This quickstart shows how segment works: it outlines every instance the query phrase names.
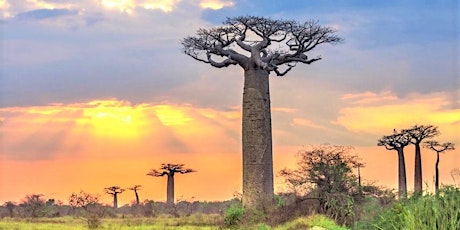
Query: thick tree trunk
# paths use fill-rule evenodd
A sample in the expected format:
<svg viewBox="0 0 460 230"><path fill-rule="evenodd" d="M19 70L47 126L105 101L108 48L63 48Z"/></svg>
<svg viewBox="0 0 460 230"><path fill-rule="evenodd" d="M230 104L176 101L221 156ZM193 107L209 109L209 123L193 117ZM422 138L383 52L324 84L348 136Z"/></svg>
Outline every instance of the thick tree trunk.
<svg viewBox="0 0 460 230"><path fill-rule="evenodd" d="M414 192L417 193L421 193L422 191L422 171L421 156L421 152L420 145L421 144L417 143L415 145L415 164L414 183Z"/></svg>
<svg viewBox="0 0 460 230"><path fill-rule="evenodd" d="M437 152L437 158L435 168L435 192L438 193L439 187L439 167L438 169L439 163L439 152Z"/></svg>
<svg viewBox="0 0 460 230"><path fill-rule="evenodd" d="M169 172L168 176L167 185L167 201L165 201L169 204L173 204L174 202L174 174L173 172Z"/></svg>
<svg viewBox="0 0 460 230"><path fill-rule="evenodd" d="M398 192L399 198L406 197L407 195L407 184L406 177L405 160L403 148L399 148L397 149L398 155L398 189L399 191Z"/></svg>
<svg viewBox="0 0 460 230"><path fill-rule="evenodd" d="M244 75L244 83L242 121L242 137L243 159L243 205L245 208L262 210L272 202L274 196L273 191L273 170L272 147L271 115L270 108L269 81L269 72L256 67L246 69Z"/></svg>
<svg viewBox="0 0 460 230"><path fill-rule="evenodd" d="M118 208L117 197L117 193L114 193L113 196L114 199L113 204L114 208Z"/></svg>

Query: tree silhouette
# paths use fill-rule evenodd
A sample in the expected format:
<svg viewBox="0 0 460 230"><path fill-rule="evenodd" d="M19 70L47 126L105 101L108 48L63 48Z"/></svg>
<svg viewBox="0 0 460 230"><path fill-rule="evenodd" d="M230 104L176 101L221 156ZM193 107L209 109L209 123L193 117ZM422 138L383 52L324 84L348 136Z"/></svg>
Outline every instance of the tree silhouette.
<svg viewBox="0 0 460 230"><path fill-rule="evenodd" d="M194 36L186 37L182 42L184 53L199 61L217 68L227 67L231 65L238 65L244 69L244 82L242 114L243 176L243 206L249 208L263 208L265 201L272 202L274 196L273 187L273 168L271 119L269 85L269 73L274 72L277 76L282 76L289 72L297 63L310 64L321 59L321 57L310 58L306 54L319 45L326 43L335 44L343 40L335 35L335 30L329 27L320 26L317 21L309 21L302 23L286 20L276 20L262 17L248 16L239 17L227 18L223 26L207 29L199 29Z"/></svg>
<svg viewBox="0 0 460 230"><path fill-rule="evenodd" d="M447 151L453 150L455 149L454 144L450 142L444 143L442 144L437 141L432 140L430 141L425 141L424 143L424 147L425 147L432 150L436 152L437 156L437 158L435 166L435 192L437 193L439 189L439 167L438 169L440 157L440 153Z"/></svg>
<svg viewBox="0 0 460 230"><path fill-rule="evenodd" d="M74 208L82 207L85 211L88 211L88 207L91 206L97 205L99 202L99 197L83 191L78 192L80 193L72 193L70 197L69 198L69 205Z"/></svg>
<svg viewBox="0 0 460 230"><path fill-rule="evenodd" d="M174 177L175 173L185 174L187 173L196 172L195 170L188 168L184 168L184 164L162 164L160 168L160 170L152 169L151 170L151 171L147 173L147 175L157 177L161 177L165 175L167 175L167 201L165 201L169 204L174 204Z"/></svg>
<svg viewBox="0 0 460 230"><path fill-rule="evenodd" d="M10 218L13 218L14 214L14 209L16 206L16 204L14 202L10 201L6 202L5 201L4 206L7 208Z"/></svg>
<svg viewBox="0 0 460 230"><path fill-rule="evenodd" d="M136 191L140 190L141 185L134 185L134 186L127 189L134 191L136 199L136 204L137 206L141 203L140 202L138 194L138 192Z"/></svg>
<svg viewBox="0 0 460 230"><path fill-rule="evenodd" d="M404 132L399 133L394 129L394 134L390 135L384 136L378 140L378 146L384 146L388 150L396 150L398 155L398 195L400 198L407 196L407 187L406 174L405 163L404 148L410 144L410 137L408 133Z"/></svg>
<svg viewBox="0 0 460 230"><path fill-rule="evenodd" d="M429 139L439 135L438 128L432 125L416 125L411 128L401 130L409 135L411 139L411 143L415 145L415 162L414 185L414 193L422 193L422 171L421 154L421 150L420 145L424 139Z"/></svg>
<svg viewBox="0 0 460 230"><path fill-rule="evenodd" d="M113 206L114 208L118 208L118 198L117 200L118 194L119 194L125 191L125 189L123 189L118 186L112 186L104 189L106 193L113 196Z"/></svg>

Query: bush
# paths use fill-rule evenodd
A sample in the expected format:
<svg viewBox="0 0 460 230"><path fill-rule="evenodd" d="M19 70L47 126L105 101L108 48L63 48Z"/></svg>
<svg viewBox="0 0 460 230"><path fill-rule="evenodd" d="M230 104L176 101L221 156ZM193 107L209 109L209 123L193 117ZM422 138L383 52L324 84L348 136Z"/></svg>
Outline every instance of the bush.
<svg viewBox="0 0 460 230"><path fill-rule="evenodd" d="M242 205L233 205L225 211L225 217L224 222L226 227L235 227L242 223L241 222L243 218L245 211L241 206Z"/></svg>

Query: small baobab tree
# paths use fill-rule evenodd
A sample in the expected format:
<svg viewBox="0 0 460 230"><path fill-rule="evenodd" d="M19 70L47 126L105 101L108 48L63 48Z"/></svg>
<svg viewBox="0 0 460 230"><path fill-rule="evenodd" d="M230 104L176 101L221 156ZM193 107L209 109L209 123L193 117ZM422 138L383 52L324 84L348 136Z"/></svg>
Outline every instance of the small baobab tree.
<svg viewBox="0 0 460 230"><path fill-rule="evenodd" d="M442 143L442 144L437 141L433 140L429 140L431 141L425 141L424 143L424 147L432 150L436 152L437 156L437 158L435 166L435 189L436 193L438 192L439 188L439 169L440 153L447 151L453 150L455 149L454 144L450 142Z"/></svg>
<svg viewBox="0 0 460 230"><path fill-rule="evenodd" d="M138 206L140 203L139 195L138 194L138 190L140 190L141 185L135 185L127 189L134 191L136 200L136 205Z"/></svg>
<svg viewBox="0 0 460 230"><path fill-rule="evenodd" d="M335 34L334 28L319 25L317 21L300 22L288 20L276 20L262 17L248 16L227 18L223 26L207 29L199 29L194 36L186 37L182 42L184 53L196 60L210 65L217 68L227 67L233 65L239 65L244 71L244 81L242 113L243 196L243 207L248 208L263 209L267 201L271 203L274 197L271 117L269 85L269 73L274 73L278 76L283 76L299 63L308 64L321 60L320 56L314 57L308 56L313 49L324 44L335 44L343 40Z"/></svg>
<svg viewBox="0 0 460 230"><path fill-rule="evenodd" d="M114 208L118 208L118 194L119 194L125 191L125 189L121 188L118 186L112 186L104 189L106 193L112 196L113 196L113 206Z"/></svg>
<svg viewBox="0 0 460 230"><path fill-rule="evenodd" d="M411 143L415 145L415 162L414 185L414 193L422 193L422 182L423 184L422 175L422 166L421 153L421 149L420 145L421 145L423 140L432 138L440 134L437 127L432 125L416 125L411 128L407 129L403 129L402 132L407 133L410 137Z"/></svg>
<svg viewBox="0 0 460 230"><path fill-rule="evenodd" d="M393 135L386 135L378 140L378 146L384 146L388 150L396 150L398 155L398 195L400 198L407 196L407 187L406 172L405 163L404 148L410 144L410 136L405 132L397 132L395 129Z"/></svg>
<svg viewBox="0 0 460 230"><path fill-rule="evenodd" d="M157 177L167 176L167 201L166 199L167 204L174 204L174 175L177 173L184 174L193 172L197 172L195 170L188 168L184 168L184 164L162 164L160 168L160 170L155 169L151 169L147 174L147 175Z"/></svg>

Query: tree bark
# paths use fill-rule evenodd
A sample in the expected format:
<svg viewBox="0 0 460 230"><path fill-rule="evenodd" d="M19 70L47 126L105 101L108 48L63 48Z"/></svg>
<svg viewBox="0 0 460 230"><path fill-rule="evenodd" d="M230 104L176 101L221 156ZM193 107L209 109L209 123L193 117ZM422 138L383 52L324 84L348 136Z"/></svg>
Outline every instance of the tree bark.
<svg viewBox="0 0 460 230"><path fill-rule="evenodd" d="M437 158L435 168L435 192L438 193L439 187L439 167L438 169L439 163L439 153L437 150L436 154L437 152Z"/></svg>
<svg viewBox="0 0 460 230"><path fill-rule="evenodd" d="M139 196L138 195L137 190L133 190L135 191L136 203L137 207L140 203Z"/></svg>
<svg viewBox="0 0 460 230"><path fill-rule="evenodd" d="M417 193L422 193L422 173L421 154L420 143L416 143L415 146L415 164L414 183L414 192Z"/></svg>
<svg viewBox="0 0 460 230"><path fill-rule="evenodd" d="M398 189L399 191L398 192L399 198L406 197L407 195L407 184L406 177L405 160L403 148L399 148L397 149L398 155Z"/></svg>
<svg viewBox="0 0 460 230"><path fill-rule="evenodd" d="M274 196L273 191L273 170L272 147L271 115L270 108L269 81L269 72L261 69L252 63L249 63L244 73L243 109L242 114L242 137L243 159L243 207L251 209L256 209L263 210L265 206L272 202Z"/></svg>
<svg viewBox="0 0 460 230"><path fill-rule="evenodd" d="M118 208L117 195L117 193L115 193L113 194L114 202L113 200L114 206L114 208Z"/></svg>
<svg viewBox="0 0 460 230"><path fill-rule="evenodd" d="M165 201L169 204L173 204L174 202L174 172L170 172L166 175L168 176L167 183L167 201Z"/></svg>

